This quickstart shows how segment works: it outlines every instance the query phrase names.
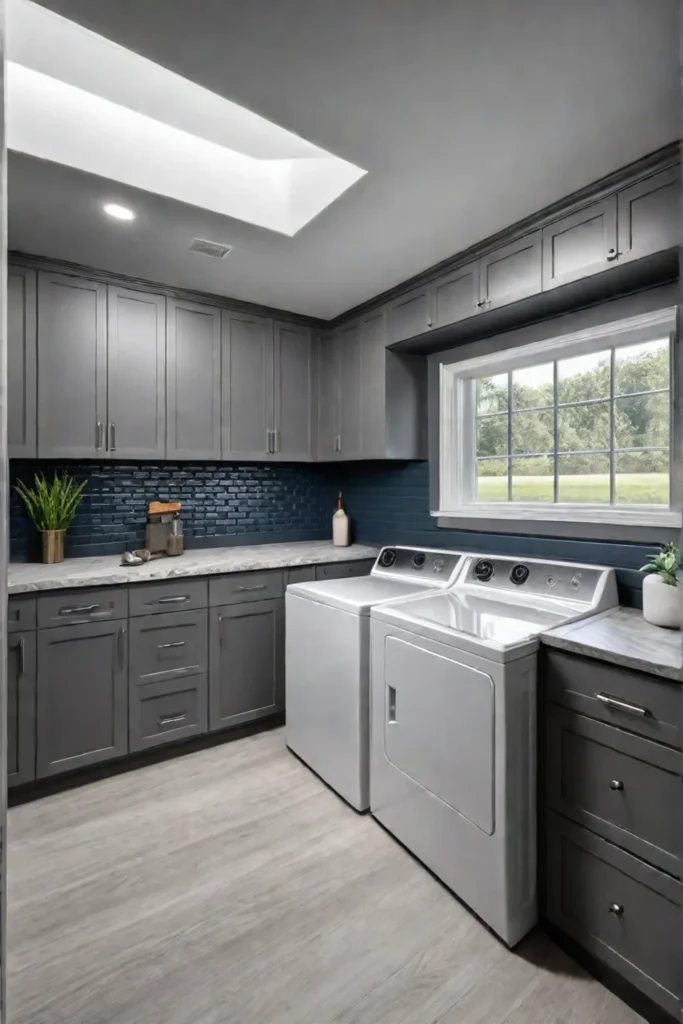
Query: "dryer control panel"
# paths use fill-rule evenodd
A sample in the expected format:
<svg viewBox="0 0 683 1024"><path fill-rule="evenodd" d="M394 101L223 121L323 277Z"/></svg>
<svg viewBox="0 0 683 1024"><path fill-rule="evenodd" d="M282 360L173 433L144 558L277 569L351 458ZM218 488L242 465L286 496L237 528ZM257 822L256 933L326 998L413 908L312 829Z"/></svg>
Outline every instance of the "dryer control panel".
<svg viewBox="0 0 683 1024"><path fill-rule="evenodd" d="M463 584L480 586L483 591L506 591L536 597L540 596L591 605L595 602L609 577L613 575L613 570L579 564L496 556L470 556L459 581Z"/></svg>
<svg viewBox="0 0 683 1024"><path fill-rule="evenodd" d="M422 579L432 586L437 585L446 587L454 581L463 556L460 552L395 546L382 548L372 570L372 574L415 581Z"/></svg>

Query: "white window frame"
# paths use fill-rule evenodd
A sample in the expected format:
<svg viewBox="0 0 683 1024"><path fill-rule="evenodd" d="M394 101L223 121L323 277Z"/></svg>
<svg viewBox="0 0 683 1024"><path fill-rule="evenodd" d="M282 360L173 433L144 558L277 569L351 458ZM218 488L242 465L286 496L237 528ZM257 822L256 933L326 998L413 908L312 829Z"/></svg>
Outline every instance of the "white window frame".
<svg viewBox="0 0 683 1024"><path fill-rule="evenodd" d="M683 469L678 462L680 426L674 424L676 365L678 361L675 331L676 309L672 307L558 337L449 364L441 364L439 390L439 510L431 513L437 517L521 521L594 523L654 527L680 527L682 519L680 510L681 496L674 466L681 473ZM670 451L670 508L646 505L607 506L603 504L512 502L485 502L476 500L476 378L495 375L549 361L660 339L663 334L670 334L670 379L671 413Z"/></svg>

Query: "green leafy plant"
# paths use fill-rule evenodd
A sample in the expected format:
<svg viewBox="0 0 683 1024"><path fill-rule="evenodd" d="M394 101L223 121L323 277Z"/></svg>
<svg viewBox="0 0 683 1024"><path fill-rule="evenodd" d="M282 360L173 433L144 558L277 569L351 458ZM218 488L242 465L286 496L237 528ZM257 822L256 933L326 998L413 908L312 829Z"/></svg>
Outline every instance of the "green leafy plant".
<svg viewBox="0 0 683 1024"><path fill-rule="evenodd" d="M683 567L683 554L679 550L674 541L662 546L660 551L651 557L651 561L641 568L642 573L658 573L667 585L677 586L676 572Z"/></svg>
<svg viewBox="0 0 683 1024"><path fill-rule="evenodd" d="M15 489L23 501L29 516L39 531L65 530L71 525L81 501L87 481L77 484L74 478L65 473L55 475L49 484L41 473L34 476L34 487L29 487L22 481L16 484Z"/></svg>

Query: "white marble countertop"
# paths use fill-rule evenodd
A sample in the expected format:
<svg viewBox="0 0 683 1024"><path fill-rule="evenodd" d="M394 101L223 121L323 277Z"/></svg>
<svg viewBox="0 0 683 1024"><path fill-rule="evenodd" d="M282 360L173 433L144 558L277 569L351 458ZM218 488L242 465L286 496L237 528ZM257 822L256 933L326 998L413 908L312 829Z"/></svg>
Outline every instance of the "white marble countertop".
<svg viewBox="0 0 683 1024"><path fill-rule="evenodd" d="M557 627L543 634L541 640L547 645L677 681L683 682L683 635L682 631L665 629L648 623L638 609L620 607L582 620Z"/></svg>
<svg viewBox="0 0 683 1024"><path fill-rule="evenodd" d="M120 555L112 556L70 558L59 564L47 565L36 563L10 563L8 570L8 594L13 595L48 590L135 583L181 577L212 575L254 570L282 568L375 558L379 548L357 544L344 548L334 547L331 542L296 542L188 550L182 556L157 559L137 566L121 566Z"/></svg>

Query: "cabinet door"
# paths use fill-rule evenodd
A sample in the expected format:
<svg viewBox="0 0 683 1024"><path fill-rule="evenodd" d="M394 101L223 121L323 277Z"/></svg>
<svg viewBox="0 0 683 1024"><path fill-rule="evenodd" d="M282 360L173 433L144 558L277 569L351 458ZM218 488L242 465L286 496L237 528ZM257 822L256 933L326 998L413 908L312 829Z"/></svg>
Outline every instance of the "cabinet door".
<svg viewBox="0 0 683 1024"><path fill-rule="evenodd" d="M360 327L361 335L361 446L363 458L386 458L386 388L387 368L386 333L387 327L385 310L379 310L365 316L361 321Z"/></svg>
<svg viewBox="0 0 683 1024"><path fill-rule="evenodd" d="M680 233L680 169L676 167L663 171L633 185L617 194L618 246L620 263L640 258L678 245Z"/></svg>
<svg viewBox="0 0 683 1024"><path fill-rule="evenodd" d="M104 429L106 414L106 286L77 277L39 272L38 281L38 457L88 458L104 455Z"/></svg>
<svg viewBox="0 0 683 1024"><path fill-rule="evenodd" d="M216 730L268 715L284 708L284 600L279 599L226 606L211 610L209 650L209 729Z"/></svg>
<svg viewBox="0 0 683 1024"><path fill-rule="evenodd" d="M274 322L274 451L272 457L284 461L310 461L313 453L312 411L313 369L311 332L308 328L292 324Z"/></svg>
<svg viewBox="0 0 683 1024"><path fill-rule="evenodd" d="M339 371L340 375L339 442L338 446L342 457L349 459L358 458L361 454L361 332L359 323L355 323L339 330Z"/></svg>
<svg viewBox="0 0 683 1024"><path fill-rule="evenodd" d="M434 327L440 327L461 321L476 314L478 310L478 304L480 300L479 261L458 268L433 282L433 299Z"/></svg>
<svg viewBox="0 0 683 1024"><path fill-rule="evenodd" d="M36 684L36 632L24 633L14 633L9 636L7 668L8 687L7 694L7 748L8 752L7 781L10 786L24 783L35 779Z"/></svg>
<svg viewBox="0 0 683 1024"><path fill-rule="evenodd" d="M172 459L221 459L221 372L220 309L207 305L168 299L167 308L167 458Z"/></svg>
<svg viewBox="0 0 683 1024"><path fill-rule="evenodd" d="M272 321L266 318L223 310L222 316L222 448L224 458L263 460L270 452L273 421L273 352Z"/></svg>
<svg viewBox="0 0 683 1024"><path fill-rule="evenodd" d="M128 751L128 659L126 622L101 622L38 630L37 701L37 777L41 778L122 755Z"/></svg>
<svg viewBox="0 0 683 1024"><path fill-rule="evenodd" d="M317 452L319 461L327 461L339 458L339 416L340 394L339 359L339 346L337 333L320 336L319 345L318 374L318 415Z"/></svg>
<svg viewBox="0 0 683 1024"><path fill-rule="evenodd" d="M165 300L163 296L112 286L108 287L108 388L107 449L119 458L163 458L165 454L165 385L166 339Z"/></svg>
<svg viewBox="0 0 683 1024"><path fill-rule="evenodd" d="M430 329L432 325L431 300L431 290L428 284L402 295L390 305L390 330L389 345L421 335Z"/></svg>
<svg viewBox="0 0 683 1024"><path fill-rule="evenodd" d="M481 258L480 264L482 309L487 310L513 303L523 298L540 292L542 283L541 231L537 231L498 249Z"/></svg>
<svg viewBox="0 0 683 1024"><path fill-rule="evenodd" d="M543 229L543 291L548 290L606 270L617 257L617 214L616 197L612 196L593 204L550 225Z"/></svg>
<svg viewBox="0 0 683 1024"><path fill-rule="evenodd" d="M7 294L7 390L8 402L7 421L8 453L10 457L34 458L37 453L37 362L36 339L37 315L36 270L10 266L8 271Z"/></svg>

